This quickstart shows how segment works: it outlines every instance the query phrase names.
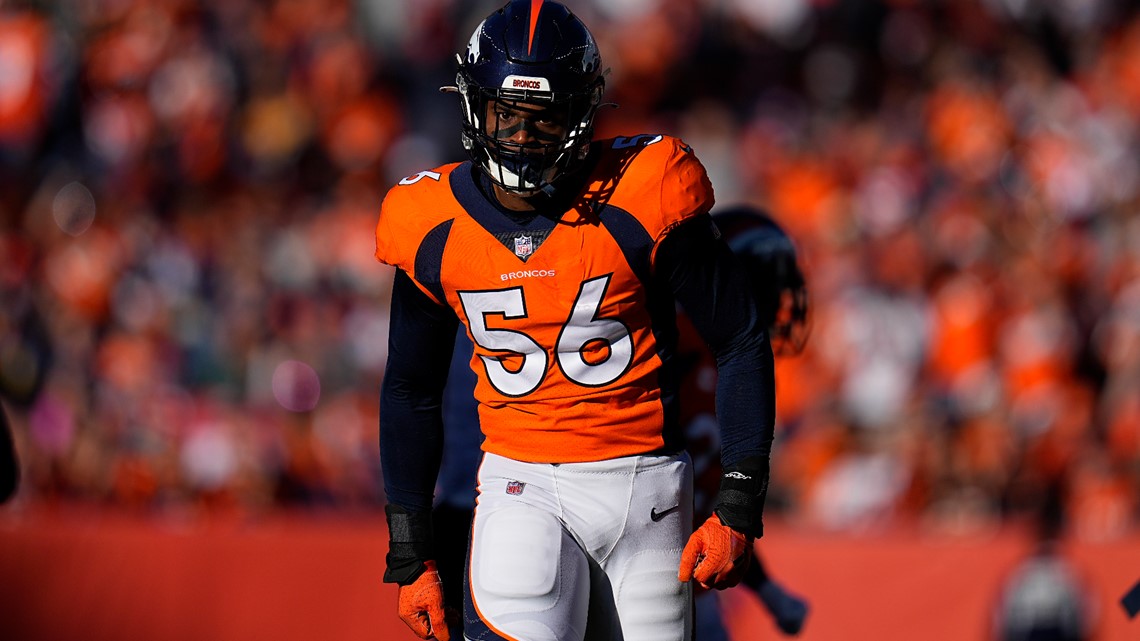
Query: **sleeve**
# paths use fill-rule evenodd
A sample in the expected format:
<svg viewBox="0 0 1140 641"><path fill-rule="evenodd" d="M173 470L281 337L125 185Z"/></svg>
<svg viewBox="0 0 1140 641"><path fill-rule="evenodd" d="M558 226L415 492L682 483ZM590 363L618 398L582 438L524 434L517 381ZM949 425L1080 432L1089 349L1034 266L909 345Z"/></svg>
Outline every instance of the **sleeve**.
<svg viewBox="0 0 1140 641"><path fill-rule="evenodd" d="M762 515L769 475L769 458L773 441L775 414L775 385L773 355L752 290L731 251L720 237L709 216L704 215L675 227L663 240L658 251L658 270L669 282L675 297L709 347L717 362L716 411L722 445L721 458L723 471L714 511L722 523L749 536L759 538L763 533Z"/></svg>
<svg viewBox="0 0 1140 641"><path fill-rule="evenodd" d="M442 400L458 323L453 311L434 302L416 286L405 272L397 270L393 285L390 319L389 354L381 389L380 410L380 451L386 497L389 503L410 511L431 510L435 484L439 472L443 443Z"/></svg>
<svg viewBox="0 0 1140 641"><path fill-rule="evenodd" d="M406 236L408 232L399 230L399 219L400 205L392 188L385 197L381 205L381 209L375 232L376 249L374 254L377 260L383 263L403 269L411 272L411 261L398 242L400 238Z"/></svg>
<svg viewBox="0 0 1140 641"><path fill-rule="evenodd" d="M774 433L775 409L775 383L772 351L752 291L729 248L719 237L710 217L705 214L675 228L661 244L658 251L658 273L667 279L677 300L714 355L717 365L716 410L722 438L722 460L726 468L746 458L769 455Z"/></svg>
<svg viewBox="0 0 1140 641"><path fill-rule="evenodd" d="M451 172L461 163L454 163L431 170L422 171L402 179L388 190L384 197L375 229L375 258L379 261L403 270L422 286L427 284L425 278L418 271L417 255L430 232L442 222L454 216L439 213L459 208L451 192L450 181Z"/></svg>

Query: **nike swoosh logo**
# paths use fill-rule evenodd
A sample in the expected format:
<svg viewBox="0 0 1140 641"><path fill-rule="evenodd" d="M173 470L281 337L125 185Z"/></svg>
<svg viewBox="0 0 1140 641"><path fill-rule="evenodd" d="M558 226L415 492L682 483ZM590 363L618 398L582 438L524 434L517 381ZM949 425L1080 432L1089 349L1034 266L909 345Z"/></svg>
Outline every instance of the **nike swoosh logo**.
<svg viewBox="0 0 1140 641"><path fill-rule="evenodd" d="M672 507L662 511L658 512L654 506L651 510L650 518L654 522L658 522L671 513L680 509L680 505L676 505Z"/></svg>

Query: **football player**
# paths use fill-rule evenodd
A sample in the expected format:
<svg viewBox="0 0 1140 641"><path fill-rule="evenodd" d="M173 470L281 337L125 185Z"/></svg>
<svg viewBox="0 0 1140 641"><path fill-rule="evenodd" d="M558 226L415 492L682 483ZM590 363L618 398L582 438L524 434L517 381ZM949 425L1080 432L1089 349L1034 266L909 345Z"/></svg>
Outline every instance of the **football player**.
<svg viewBox="0 0 1140 641"><path fill-rule="evenodd" d="M463 113L463 141L471 160L420 172L402 180L385 195L376 229L376 258L397 268L392 291L389 356L381 391L380 442L390 532L385 581L399 584L399 616L422 638L450 639L432 541L431 511L441 455L441 402L458 321L474 344L472 359L483 441L464 597L465 638L556 640L608 637L630 641L690 638L692 585L719 588L738 583L753 540L761 536L774 418L773 354L747 279L711 221L712 185L692 150L675 137L653 134L592 141L593 123L605 87L598 47L586 26L561 3L515 0L489 16L476 28L459 63L456 87ZM723 469L712 515L692 532L692 469L678 417L677 303L718 360L717 411Z"/></svg>

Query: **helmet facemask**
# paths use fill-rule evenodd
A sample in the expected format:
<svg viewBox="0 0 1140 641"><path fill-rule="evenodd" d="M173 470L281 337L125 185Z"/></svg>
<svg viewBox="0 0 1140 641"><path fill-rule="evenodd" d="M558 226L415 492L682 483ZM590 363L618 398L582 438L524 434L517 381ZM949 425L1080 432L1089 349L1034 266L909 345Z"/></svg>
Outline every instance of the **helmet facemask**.
<svg viewBox="0 0 1140 641"><path fill-rule="evenodd" d="M456 78L464 117L462 139L465 150L497 186L523 197L552 191L554 183L561 177L574 172L586 157L593 132L595 114L601 102L603 83L601 78L581 92L555 92L538 89L523 89L480 87L461 71ZM543 78L508 77L503 83L543 85ZM511 140L520 129L527 129L526 144ZM517 117L505 120L500 115Z"/></svg>

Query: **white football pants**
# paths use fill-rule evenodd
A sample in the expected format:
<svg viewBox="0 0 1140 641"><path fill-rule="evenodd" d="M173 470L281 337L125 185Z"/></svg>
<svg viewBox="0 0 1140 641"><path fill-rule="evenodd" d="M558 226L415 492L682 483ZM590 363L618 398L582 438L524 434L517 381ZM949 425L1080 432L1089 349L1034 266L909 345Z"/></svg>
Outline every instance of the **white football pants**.
<svg viewBox="0 0 1140 641"><path fill-rule="evenodd" d="M689 641L692 627L691 587L677 579L681 552L692 529L692 472L688 453L671 456L634 456L599 462L555 464L525 463L486 453L478 474L478 499L473 523L465 602L465 637L470 641Z"/></svg>

